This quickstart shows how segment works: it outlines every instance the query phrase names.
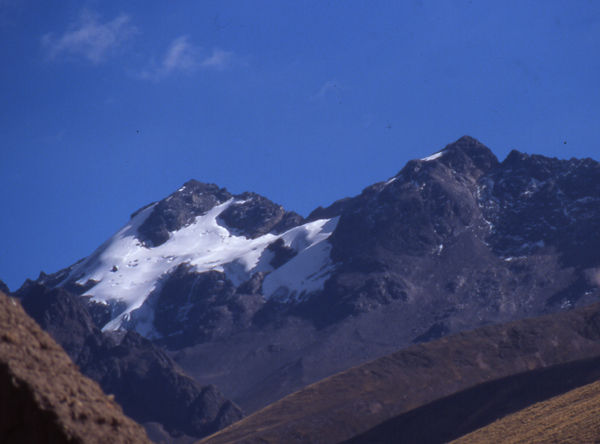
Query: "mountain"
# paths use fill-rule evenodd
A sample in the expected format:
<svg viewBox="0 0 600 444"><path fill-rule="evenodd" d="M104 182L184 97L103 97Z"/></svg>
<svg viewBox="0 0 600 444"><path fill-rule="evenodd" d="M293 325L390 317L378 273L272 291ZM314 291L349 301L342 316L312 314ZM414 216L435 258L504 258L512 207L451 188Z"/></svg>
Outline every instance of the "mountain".
<svg viewBox="0 0 600 444"><path fill-rule="evenodd" d="M366 188L360 195L317 208L305 219L254 193L235 195L215 185L191 181L171 195L134 213L128 223L87 258L55 274L41 275L36 281L51 288L61 288L82 296L95 324L105 332L134 331L165 351L201 385L213 384L249 414L314 382L399 349L477 327L574 309L600 300L600 250L591 247L600 241L600 164L590 159L560 160L513 151L501 163L489 148L467 135L427 158L410 161L396 176ZM35 283L28 281L19 292Z"/></svg>
<svg viewBox="0 0 600 444"><path fill-rule="evenodd" d="M600 379L600 302L589 306L545 316L489 326L462 332L433 341L414 345L317 382L262 409L252 415L201 441L202 444L272 444L285 442L330 444L403 443L443 444L528 406Z"/></svg>
<svg viewBox="0 0 600 444"><path fill-rule="evenodd" d="M82 376L66 354L32 319L27 316L17 300L0 293L0 442L8 444L19 443L88 443L143 444L150 443L143 428L124 415L116 402L104 394L96 383Z"/></svg>

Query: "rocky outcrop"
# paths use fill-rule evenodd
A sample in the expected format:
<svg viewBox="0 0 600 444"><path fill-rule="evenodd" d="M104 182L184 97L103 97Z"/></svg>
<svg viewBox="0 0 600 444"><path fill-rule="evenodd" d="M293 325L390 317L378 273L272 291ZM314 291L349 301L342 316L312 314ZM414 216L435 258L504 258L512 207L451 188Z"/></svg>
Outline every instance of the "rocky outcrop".
<svg viewBox="0 0 600 444"><path fill-rule="evenodd" d="M239 408L230 401L226 400L214 385L202 386L182 371L172 359L148 340L134 332L128 332L117 346L101 350L83 371L93 379L98 381L106 392L113 394L125 411L134 419L143 424L153 422L159 423L173 436L184 434L195 437L207 436L243 418L243 414Z"/></svg>
<svg viewBox="0 0 600 444"><path fill-rule="evenodd" d="M173 348L180 348L211 339L226 337L251 325L252 315L265 303L260 296L240 293L223 272L215 271L200 273L192 271L187 264L181 264L169 277L165 283L156 302L154 326L164 339L160 340ZM251 291L250 283L241 287Z"/></svg>
<svg viewBox="0 0 600 444"><path fill-rule="evenodd" d="M143 428L124 415L119 405L111 398L106 396L95 382L81 375L62 348L30 318L25 313L17 300L0 293L0 441L5 443L109 443L145 444L150 443Z"/></svg>
<svg viewBox="0 0 600 444"><path fill-rule="evenodd" d="M40 284L36 284L29 287L26 291L21 293L21 302L26 312L63 347L73 362L79 366L83 371L100 348L115 344L107 339L95 325L82 300L61 288L50 290L45 286Z"/></svg>
<svg viewBox="0 0 600 444"><path fill-rule="evenodd" d="M283 207L272 202L268 199L255 193L246 192L235 197L240 201L225 210L219 217L228 227L233 229L236 233L244 235L250 238L256 238L268 233L280 234L302 223L304 218L294 212L287 212Z"/></svg>

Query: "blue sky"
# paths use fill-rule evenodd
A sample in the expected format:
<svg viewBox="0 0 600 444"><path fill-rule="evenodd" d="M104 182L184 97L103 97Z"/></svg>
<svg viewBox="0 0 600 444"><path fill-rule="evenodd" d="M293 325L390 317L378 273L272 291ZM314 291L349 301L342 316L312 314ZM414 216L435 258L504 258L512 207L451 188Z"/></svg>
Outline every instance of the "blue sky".
<svg viewBox="0 0 600 444"><path fill-rule="evenodd" d="M0 233L0 277L15 291L27 277L35 279L41 270L52 273L88 255L127 221L130 214L144 205L167 196L189 179L215 183L233 192L254 191L303 215L396 174L411 159L427 156L466 134L476 137L503 159L511 149L561 158L590 157L600 160L600 2L596 1L350 1L159 1L66 1L0 0L0 203L3 214Z"/></svg>

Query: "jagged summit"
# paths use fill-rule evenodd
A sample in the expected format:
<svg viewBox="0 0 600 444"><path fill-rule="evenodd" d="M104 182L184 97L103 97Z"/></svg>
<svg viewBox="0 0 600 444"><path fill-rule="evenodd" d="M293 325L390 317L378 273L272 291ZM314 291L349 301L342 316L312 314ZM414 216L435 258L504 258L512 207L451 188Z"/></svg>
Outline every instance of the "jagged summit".
<svg viewBox="0 0 600 444"><path fill-rule="evenodd" d="M443 151L445 154L440 158L440 162L445 164L452 168L465 162L464 155L472 162L474 166L480 170L485 174L491 171L497 167L499 163L497 158L490 149L477 140L469 136L463 136L455 142L446 146Z"/></svg>
<svg viewBox="0 0 600 444"><path fill-rule="evenodd" d="M279 205L257 194L247 192L236 196L232 194L225 188L221 188L214 184L207 184L194 180L190 180L174 193L157 203L148 217L138 228L138 232L145 245L157 247L163 244L170 238L172 233L191 223L198 217L204 215L213 208L235 198L237 204L220 214L220 219L242 234L252 238L271 232L280 233L301 223L304 219L296 213L286 211Z"/></svg>

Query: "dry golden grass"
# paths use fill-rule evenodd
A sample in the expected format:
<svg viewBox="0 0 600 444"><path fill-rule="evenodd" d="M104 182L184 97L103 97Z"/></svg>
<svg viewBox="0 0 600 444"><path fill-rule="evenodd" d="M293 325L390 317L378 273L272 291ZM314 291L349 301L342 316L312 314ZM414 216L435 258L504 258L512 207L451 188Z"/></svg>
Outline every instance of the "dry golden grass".
<svg viewBox="0 0 600 444"><path fill-rule="evenodd" d="M534 405L522 411L508 416L472 433L451 442L451 444L541 444L563 443L576 444L600 443L600 381L571 391L565 394Z"/></svg>

